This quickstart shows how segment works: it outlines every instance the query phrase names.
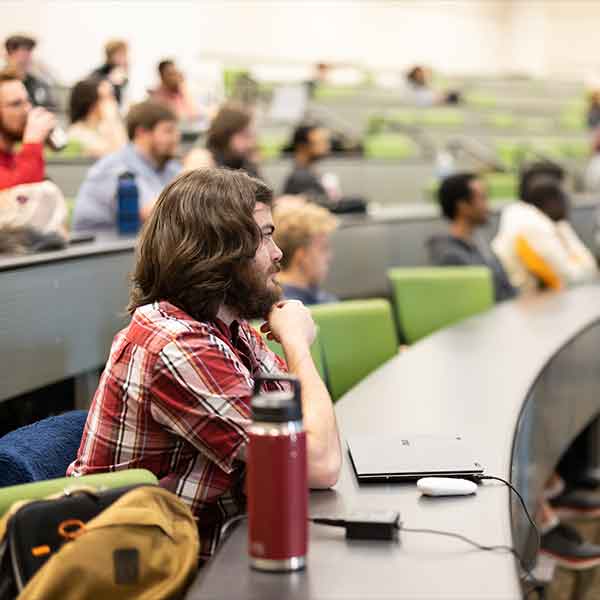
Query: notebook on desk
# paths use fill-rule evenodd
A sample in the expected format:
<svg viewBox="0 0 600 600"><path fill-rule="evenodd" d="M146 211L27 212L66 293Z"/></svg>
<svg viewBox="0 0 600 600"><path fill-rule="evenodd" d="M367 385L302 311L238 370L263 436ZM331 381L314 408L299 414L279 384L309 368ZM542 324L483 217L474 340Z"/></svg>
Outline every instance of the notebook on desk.
<svg viewBox="0 0 600 600"><path fill-rule="evenodd" d="M348 450L355 473L359 482L380 482L409 481L429 476L472 478L483 474L484 470L482 466L475 458L471 448L459 435L450 436L434 435L407 435L397 434L390 436L372 435L351 435L347 437Z"/></svg>

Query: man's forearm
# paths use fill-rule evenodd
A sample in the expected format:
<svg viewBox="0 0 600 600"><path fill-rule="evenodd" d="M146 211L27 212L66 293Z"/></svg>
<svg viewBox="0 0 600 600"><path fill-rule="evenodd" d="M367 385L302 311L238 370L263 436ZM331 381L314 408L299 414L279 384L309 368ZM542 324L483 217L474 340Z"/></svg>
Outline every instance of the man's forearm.
<svg viewBox="0 0 600 600"><path fill-rule="evenodd" d="M304 424L307 435L309 486L316 488L331 487L338 479L342 458L339 435L332 403L330 396L313 362L308 345L302 340L282 340L282 345L284 350L289 371L299 379L302 387L302 401Z"/></svg>

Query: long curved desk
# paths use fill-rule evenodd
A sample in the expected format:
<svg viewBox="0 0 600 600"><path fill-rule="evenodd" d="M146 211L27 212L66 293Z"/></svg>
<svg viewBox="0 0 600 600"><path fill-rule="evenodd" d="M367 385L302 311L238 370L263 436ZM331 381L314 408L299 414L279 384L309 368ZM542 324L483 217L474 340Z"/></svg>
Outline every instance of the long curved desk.
<svg viewBox="0 0 600 600"><path fill-rule="evenodd" d="M592 285L561 293L523 299L496 307L487 313L428 337L380 368L336 403L336 412L343 437L351 432L424 434L428 433L461 434L470 441L487 474L510 478L525 495L531 510L544 482L568 444L600 411L600 285ZM236 527L211 562L199 574L188 594L189 599L358 599L520 599L522 592L516 560L509 554L478 551L460 541L432 535L400 532L400 542L347 542L342 530L312 525L307 571L289 575L262 574L247 568L245 521ZM351 510L391 509L400 511L404 526L458 532L484 544L514 544L523 551L528 530L506 487L499 483L484 483L475 497L421 499L413 484L375 484L358 486L347 456L340 480L333 490L311 493L310 513L333 516Z"/></svg>

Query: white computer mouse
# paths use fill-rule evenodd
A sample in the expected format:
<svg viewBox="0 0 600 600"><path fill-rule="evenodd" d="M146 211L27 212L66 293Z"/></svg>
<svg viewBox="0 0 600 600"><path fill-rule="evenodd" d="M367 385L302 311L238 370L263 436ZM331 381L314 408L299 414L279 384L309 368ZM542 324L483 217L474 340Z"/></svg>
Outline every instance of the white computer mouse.
<svg viewBox="0 0 600 600"><path fill-rule="evenodd" d="M455 478L433 477L426 477L418 480L417 485L418 489L425 495L434 496L465 495L475 494L477 491L477 487L476 483L465 479Z"/></svg>

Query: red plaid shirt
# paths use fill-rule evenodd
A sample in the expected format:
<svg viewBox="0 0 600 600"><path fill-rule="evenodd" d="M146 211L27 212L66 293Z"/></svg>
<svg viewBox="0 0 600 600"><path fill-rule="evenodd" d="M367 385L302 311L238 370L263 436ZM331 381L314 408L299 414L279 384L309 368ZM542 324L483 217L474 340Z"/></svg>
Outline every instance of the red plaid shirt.
<svg viewBox="0 0 600 600"><path fill-rule="evenodd" d="M116 336L88 416L77 458L68 468L67 474L75 476L131 468L146 468L159 478L161 486L171 491L187 502L198 519L201 558L208 558L215 549L223 521L245 510L244 465L237 457L248 441L246 430L250 422L250 404L254 375L287 370L284 362L267 348L260 335L246 322L235 322L229 327L217 319L213 322L198 322L167 301L137 308L129 325Z"/></svg>

